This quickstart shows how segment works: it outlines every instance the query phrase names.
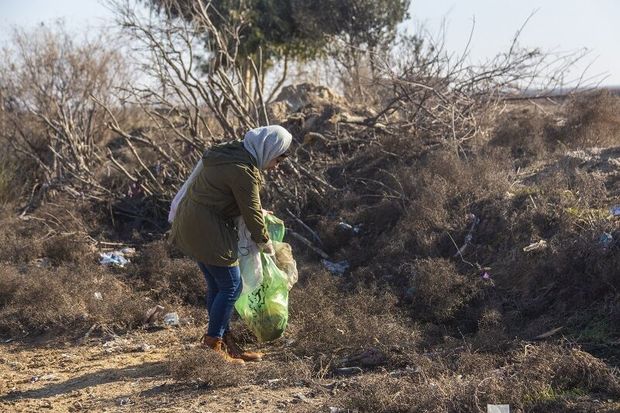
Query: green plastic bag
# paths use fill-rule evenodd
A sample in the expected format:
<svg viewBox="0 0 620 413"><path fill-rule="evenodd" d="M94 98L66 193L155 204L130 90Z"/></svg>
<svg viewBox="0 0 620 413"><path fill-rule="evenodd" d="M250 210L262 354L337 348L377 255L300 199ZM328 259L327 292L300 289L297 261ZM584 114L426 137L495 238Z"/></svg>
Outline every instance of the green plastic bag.
<svg viewBox="0 0 620 413"><path fill-rule="evenodd" d="M247 326L256 336L259 341L272 341L282 336L288 323L288 292L297 279L297 270L288 244L282 242L285 232L284 222L273 215L266 215L265 219L268 233L276 251L276 256L270 256L260 253L263 279L260 285L252 291L245 292L240 296L235 305L236 310ZM287 264L278 266L278 258Z"/></svg>

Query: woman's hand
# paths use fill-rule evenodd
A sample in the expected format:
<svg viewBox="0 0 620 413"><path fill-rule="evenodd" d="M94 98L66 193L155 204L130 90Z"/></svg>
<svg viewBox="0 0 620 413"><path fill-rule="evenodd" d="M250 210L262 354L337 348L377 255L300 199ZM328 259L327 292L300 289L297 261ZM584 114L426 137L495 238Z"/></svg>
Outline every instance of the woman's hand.
<svg viewBox="0 0 620 413"><path fill-rule="evenodd" d="M275 250L273 246L273 244L271 240L270 240L265 243L259 243L258 245L261 252L267 255L271 256L275 255Z"/></svg>

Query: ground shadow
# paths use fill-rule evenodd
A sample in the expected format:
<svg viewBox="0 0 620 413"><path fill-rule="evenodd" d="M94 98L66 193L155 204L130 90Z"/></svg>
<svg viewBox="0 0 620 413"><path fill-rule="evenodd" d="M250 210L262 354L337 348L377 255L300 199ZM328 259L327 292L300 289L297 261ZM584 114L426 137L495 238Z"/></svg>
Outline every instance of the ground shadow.
<svg viewBox="0 0 620 413"><path fill-rule="evenodd" d="M4 396L0 397L0 401L10 401L22 399L37 399L46 398L98 385L121 381L125 381L153 377L160 377L167 374L167 368L165 362L152 362L139 365L134 365L122 368L114 368L101 370L64 381L65 382L51 384L45 387L38 389L11 392Z"/></svg>

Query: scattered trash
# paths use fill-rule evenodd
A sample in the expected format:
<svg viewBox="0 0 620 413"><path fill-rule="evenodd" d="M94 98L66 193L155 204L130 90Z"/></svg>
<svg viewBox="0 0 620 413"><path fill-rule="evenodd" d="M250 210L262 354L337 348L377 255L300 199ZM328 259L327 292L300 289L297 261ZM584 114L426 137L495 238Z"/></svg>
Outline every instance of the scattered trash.
<svg viewBox="0 0 620 413"><path fill-rule="evenodd" d="M422 372L422 369L418 366L414 367L408 366L404 369L400 369L392 371L389 374L390 376L397 377L403 376L411 374L418 374Z"/></svg>
<svg viewBox="0 0 620 413"><path fill-rule="evenodd" d="M347 410L343 408L338 407L334 407L333 406L329 407L329 413L345 413Z"/></svg>
<svg viewBox="0 0 620 413"><path fill-rule="evenodd" d="M294 393L294 398L302 402L310 403L310 401L306 396L301 393L296 393L295 395Z"/></svg>
<svg viewBox="0 0 620 413"><path fill-rule="evenodd" d="M50 381L58 379L56 378L58 377L54 374L47 374L40 376L36 376L36 375L31 377L30 382L33 383L40 381Z"/></svg>
<svg viewBox="0 0 620 413"><path fill-rule="evenodd" d="M101 292L95 292L94 294L94 298L97 300L103 300L103 298Z"/></svg>
<svg viewBox="0 0 620 413"><path fill-rule="evenodd" d="M126 406L131 404L131 399L129 397L125 397L118 400L120 406Z"/></svg>
<svg viewBox="0 0 620 413"><path fill-rule="evenodd" d="M604 232L599 238L598 243L605 249L610 248L613 244L614 240L612 235L610 233Z"/></svg>
<svg viewBox="0 0 620 413"><path fill-rule="evenodd" d="M620 205L616 205L611 208L610 207L610 211L612 215L612 216L616 217L620 216Z"/></svg>
<svg viewBox="0 0 620 413"><path fill-rule="evenodd" d="M336 275L342 275L349 269L350 265L348 261L344 260L336 262L332 262L328 260L325 259L321 260L321 261L328 271Z"/></svg>
<svg viewBox="0 0 620 413"><path fill-rule="evenodd" d="M561 331L565 327L561 326L556 328L555 328L546 332L535 337L534 340L539 340L550 337Z"/></svg>
<svg viewBox="0 0 620 413"><path fill-rule="evenodd" d="M136 347L135 351L140 352L146 352L155 348L155 346L154 345L150 345L146 343L144 343Z"/></svg>
<svg viewBox="0 0 620 413"><path fill-rule="evenodd" d="M473 233L476 228L476 226L480 223L480 219L475 215L471 213L467 213L465 217L468 222L471 222L471 225L465 238L464 243L457 251L454 255L454 257L460 256L462 260L463 255L467 248L471 243L473 239Z"/></svg>
<svg viewBox="0 0 620 413"><path fill-rule="evenodd" d="M482 279L485 280L490 280L491 278L491 276L486 270L481 276Z"/></svg>
<svg viewBox="0 0 620 413"><path fill-rule="evenodd" d="M359 374L363 373L363 369L359 367L343 367L341 368L337 368L333 370L334 374L350 376L352 375Z"/></svg>
<svg viewBox="0 0 620 413"><path fill-rule="evenodd" d="M358 225L354 226L342 221L337 224L338 228L339 228L345 231L349 231L354 233L355 234L359 234L361 230L361 225Z"/></svg>
<svg viewBox="0 0 620 413"><path fill-rule="evenodd" d="M506 404L497 405L493 404L487 404L487 413L510 413L510 406Z"/></svg>
<svg viewBox="0 0 620 413"><path fill-rule="evenodd" d="M114 251L112 252L100 253L100 258L101 256L100 263L102 265L109 265L116 266L122 268L130 262L124 255L123 251Z"/></svg>
<svg viewBox="0 0 620 413"><path fill-rule="evenodd" d="M523 248L523 251L526 252L536 251L545 249L549 246L548 245L547 241L543 240L531 244Z"/></svg>
<svg viewBox="0 0 620 413"><path fill-rule="evenodd" d="M39 258L35 260L35 265L40 268L44 268L49 267L50 263L50 259L47 257L42 257L44 258Z"/></svg>
<svg viewBox="0 0 620 413"><path fill-rule="evenodd" d="M123 256L131 257L135 256L136 252L136 250L135 248L127 247L125 248L124 248L120 251L125 255Z"/></svg>
<svg viewBox="0 0 620 413"><path fill-rule="evenodd" d="M145 313L144 320L144 324L148 324L154 321L156 317L164 311L164 307L160 305L155 305L157 306L152 307Z"/></svg>
<svg viewBox="0 0 620 413"><path fill-rule="evenodd" d="M164 315L164 317L163 321L165 325L170 326L179 326L180 324L179 315L175 312L171 312L173 313L168 313Z"/></svg>

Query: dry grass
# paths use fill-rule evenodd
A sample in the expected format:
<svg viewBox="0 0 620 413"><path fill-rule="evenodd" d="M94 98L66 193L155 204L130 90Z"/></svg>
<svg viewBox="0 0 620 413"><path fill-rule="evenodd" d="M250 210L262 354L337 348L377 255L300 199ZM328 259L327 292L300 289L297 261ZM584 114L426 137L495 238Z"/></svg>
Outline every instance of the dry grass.
<svg viewBox="0 0 620 413"><path fill-rule="evenodd" d="M52 331L79 334L95 324L115 329L120 331L140 326L149 302L138 292L134 292L129 286L101 267L76 265L53 268L23 268L12 266L3 266L0 273L0 288L2 292L0 300L0 332L13 334Z"/></svg>
<svg viewBox="0 0 620 413"><path fill-rule="evenodd" d="M303 268L307 277L303 285L291 291L290 300L291 304L290 313L291 323L287 336L294 340L292 347L293 351L300 356L312 354L325 354L335 358L342 355L373 347L389 352L399 349L410 348L416 344L418 335L413 324L409 324L403 310L398 308L396 297L384 289L369 287L355 287L347 284L320 268L313 266Z"/></svg>
<svg viewBox="0 0 620 413"><path fill-rule="evenodd" d="M165 241L156 241L146 245L134 260L128 271L130 279L138 289L148 290L156 300L176 301L182 303L196 305L204 305L206 286L204 278L196 263L186 258L171 258L169 247Z"/></svg>
<svg viewBox="0 0 620 413"><path fill-rule="evenodd" d="M379 375L368 377L342 397L342 403L346 408L377 412L479 412L485 410L487 404L510 404L512 410L565 412L572 402L583 394L596 393L602 397L617 398L620 390L617 374L599 360L579 350L546 345L538 346L529 345L500 358L465 352L458 355L452 365L437 366L433 369L423 368L405 377L394 377Z"/></svg>
<svg viewBox="0 0 620 413"><path fill-rule="evenodd" d="M619 140L618 135L620 131L620 97L614 95L608 91L600 91L576 96L568 102L565 109L566 123L558 132L557 139L570 148L599 147L605 147L618 144Z"/></svg>
<svg viewBox="0 0 620 413"><path fill-rule="evenodd" d="M181 382L199 382L214 388L229 387L235 387L250 384L263 384L273 380L272 386L285 386L309 380L314 376L308 362L295 358L290 359L284 354L279 356L280 360L276 361L270 360L259 363L247 363L241 366L232 364L225 361L215 352L199 348L194 348L171 354L168 360L169 371L174 379Z"/></svg>
<svg viewBox="0 0 620 413"><path fill-rule="evenodd" d="M386 135L365 130L354 138L369 144L316 145L302 161L331 163L326 178L337 190L312 191L295 177L287 183L299 190L297 214L317 231L332 259L349 259L352 268L342 277L330 275L302 244L294 244L301 279L290 293L290 323L284 338L267 347L274 352L264 363L238 368L225 363L208 351L192 349L170 355L170 370L174 379L230 388L277 378L284 384L327 378L338 379L334 369L353 364L346 359L373 348L384 356L375 365L362 365L364 372L340 400L345 408L381 412L479 412L488 403L504 402L524 411L569 411L577 400L618 397L618 377L611 367L613 351L598 351L600 359L580 350L554 345L522 344L553 328L564 325L561 336L608 350L619 334L613 327L620 318L619 243L603 249L598 239L605 232L620 240L620 223L608 214L614 180L585 168L580 160L566 155L567 148L577 149L595 145L615 145L617 98L602 95L570 101L564 108L549 109L548 115L532 108L504 115L486 144L480 141L463 147L413 141L407 133ZM139 326L145 309L155 304L172 304L181 312L203 315L204 280L195 263L172 252L165 242L120 220L109 226L110 210L74 211L65 200L54 206L43 206L29 222L6 218L0 236L0 261L6 264L0 271L0 332L9 333L71 330L81 333L96 323L121 330ZM138 255L126 269L110 271L99 266L85 234L101 239L128 240L139 243ZM472 224L471 213L479 220L461 257L455 251L464 244ZM522 248L543 239L548 243L545 249L526 253ZM359 234L338 227L340 220L359 227ZM47 257L51 266L38 269L33 261ZM285 205L282 197L272 195L276 206ZM118 176L110 176L110 185L121 185ZM485 270L491 279L480 279ZM245 342L255 344L246 334Z"/></svg>
<svg viewBox="0 0 620 413"><path fill-rule="evenodd" d="M424 259L416 261L411 276L411 294L414 298L412 306L415 313L421 319L438 322L444 322L453 318L457 312L478 294L481 288L481 281L478 274L471 274L467 276L459 273L455 264L447 259L437 258L433 259Z"/></svg>

